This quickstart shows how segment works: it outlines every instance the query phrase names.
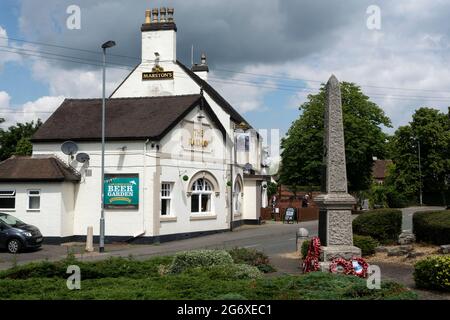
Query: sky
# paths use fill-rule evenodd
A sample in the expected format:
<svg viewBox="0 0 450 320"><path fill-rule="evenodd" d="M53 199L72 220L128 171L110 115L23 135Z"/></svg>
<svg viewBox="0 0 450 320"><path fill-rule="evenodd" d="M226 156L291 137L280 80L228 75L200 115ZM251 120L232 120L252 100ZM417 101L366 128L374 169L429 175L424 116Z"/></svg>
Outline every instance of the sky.
<svg viewBox="0 0 450 320"><path fill-rule="evenodd" d="M361 86L363 92L382 108L392 121L393 127L383 129L392 134L399 126L407 124L416 109L424 106L437 108L446 113L450 94L450 21L450 1L408 0L385 1L345 0L167 0L163 1L75 0L1 0L0 5L0 118L6 118L3 128L15 123L47 118L65 98L101 97L100 44L113 38L117 44L108 70L107 91L111 92L140 60L140 27L144 20L145 9L163 6L175 8L178 59L189 66L191 49L194 44L196 63L201 52L207 52L211 83L256 129L279 129L282 137L300 113L298 107L334 73L340 81L353 82ZM66 11L71 4L80 7L80 28L69 29L66 22L72 15ZM42 58L43 52L52 53L52 59Z"/></svg>

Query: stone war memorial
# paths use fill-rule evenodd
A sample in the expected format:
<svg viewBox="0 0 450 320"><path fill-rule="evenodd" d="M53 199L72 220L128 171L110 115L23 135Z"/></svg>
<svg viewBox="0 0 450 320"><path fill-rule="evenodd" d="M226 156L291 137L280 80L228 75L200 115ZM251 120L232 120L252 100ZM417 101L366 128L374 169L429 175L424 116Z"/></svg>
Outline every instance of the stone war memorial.
<svg viewBox="0 0 450 320"><path fill-rule="evenodd" d="M351 211L352 207L356 202L355 198L348 193L347 184L344 132L342 108L340 84L337 78L332 74L326 85L326 100L324 124L324 149L322 193L314 199L319 207L319 236L321 244L320 265L322 271L328 271L330 263L333 259L339 258L343 258L347 260L353 257L361 257L361 250L353 245L353 240Z"/></svg>

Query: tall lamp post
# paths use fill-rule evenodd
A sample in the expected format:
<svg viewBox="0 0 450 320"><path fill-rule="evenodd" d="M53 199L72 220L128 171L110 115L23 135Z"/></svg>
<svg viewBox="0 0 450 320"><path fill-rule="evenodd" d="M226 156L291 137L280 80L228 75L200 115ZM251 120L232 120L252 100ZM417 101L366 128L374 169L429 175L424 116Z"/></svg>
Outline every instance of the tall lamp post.
<svg viewBox="0 0 450 320"><path fill-rule="evenodd" d="M423 197L422 184L422 180L421 163L421 152L420 145L420 141L418 138L418 156L419 174L419 189L420 195L419 193L420 206L424 205L423 204Z"/></svg>
<svg viewBox="0 0 450 320"><path fill-rule="evenodd" d="M107 41L101 46L103 50L103 74L102 97L102 141L101 164L101 206L100 229L99 252L104 252L105 228L104 205L104 180L105 174L104 176L105 158L105 101L106 71L106 49L113 47L117 44L113 41Z"/></svg>

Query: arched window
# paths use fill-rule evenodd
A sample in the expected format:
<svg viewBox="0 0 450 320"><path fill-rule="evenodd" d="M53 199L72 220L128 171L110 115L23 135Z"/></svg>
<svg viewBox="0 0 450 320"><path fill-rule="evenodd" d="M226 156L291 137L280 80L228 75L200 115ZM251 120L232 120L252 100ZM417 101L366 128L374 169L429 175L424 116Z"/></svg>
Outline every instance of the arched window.
<svg viewBox="0 0 450 320"><path fill-rule="evenodd" d="M212 184L208 180L201 178L197 180L192 184L191 193L192 191L191 198L191 213L198 214L200 213L203 214L211 213L211 207L212 209L211 200L211 196L213 192Z"/></svg>
<svg viewBox="0 0 450 320"><path fill-rule="evenodd" d="M236 180L234 188L233 197L234 206L233 204L234 209L234 213L237 214L241 213L242 203L242 199L241 195L242 191L242 187L240 181L238 180Z"/></svg>

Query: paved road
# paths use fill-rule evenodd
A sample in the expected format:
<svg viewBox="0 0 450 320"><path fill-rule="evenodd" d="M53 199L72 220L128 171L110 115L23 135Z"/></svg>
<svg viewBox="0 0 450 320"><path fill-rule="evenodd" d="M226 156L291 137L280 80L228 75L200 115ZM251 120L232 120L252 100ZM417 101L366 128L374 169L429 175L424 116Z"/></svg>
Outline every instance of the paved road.
<svg viewBox="0 0 450 320"><path fill-rule="evenodd" d="M14 263L21 264L33 261L46 260L53 261L61 259L67 256L68 250L73 250L76 254L78 259L86 261L92 261L104 259L113 256L120 256L127 257L131 255L136 258L141 259L152 256L172 254L180 251L196 249L208 249L241 247L254 248L264 252L271 257L276 259L290 253L295 252L295 244L296 231L301 227L307 228L310 232L310 236L317 235L318 225L317 221L294 224L286 224L270 222L260 226L244 226L232 232L228 232L212 235L178 241L164 243L157 245L106 245L107 252L102 254L96 252L89 254L82 254L83 249L82 245L69 247L65 246L48 245L44 245L42 249L34 252L28 252L19 254L15 256L11 255L6 252L0 252L0 269L5 269L11 267Z"/></svg>

